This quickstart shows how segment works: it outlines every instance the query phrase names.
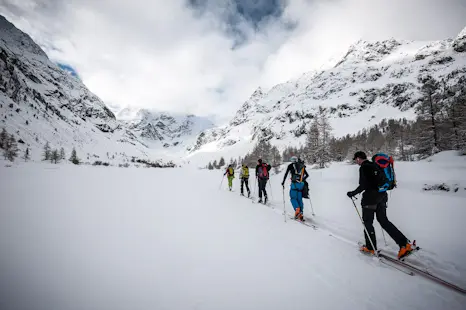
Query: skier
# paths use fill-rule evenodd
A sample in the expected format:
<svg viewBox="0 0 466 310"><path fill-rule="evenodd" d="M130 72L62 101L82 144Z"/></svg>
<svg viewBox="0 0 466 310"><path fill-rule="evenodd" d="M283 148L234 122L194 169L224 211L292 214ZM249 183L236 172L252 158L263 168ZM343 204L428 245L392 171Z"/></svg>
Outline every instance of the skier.
<svg viewBox="0 0 466 310"><path fill-rule="evenodd" d="M227 175L229 188L230 192L232 189L232 182L234 178L234 170L231 164L227 167L227 168L224 174L224 176Z"/></svg>
<svg viewBox="0 0 466 310"><path fill-rule="evenodd" d="M269 178L269 172L271 168L271 166L266 163L263 163L262 159L258 159L258 165L256 166L255 173L256 177L258 181L259 193L259 203L262 203L262 192L264 195L264 204L267 203L268 198L267 197L266 187L267 181Z"/></svg>
<svg viewBox="0 0 466 310"><path fill-rule="evenodd" d="M290 199L291 203L295 211L295 219L302 221L304 221L303 214L304 205L303 202L303 192L305 185L305 181L309 175L305 169L304 162L295 156L290 158L291 162L288 166L282 182L282 186L284 189L284 185L289 172L291 176L290 193L289 191Z"/></svg>
<svg viewBox="0 0 466 310"><path fill-rule="evenodd" d="M241 195L244 195L243 186L245 185L248 193L248 197L250 197L250 190L248 185L249 175L249 169L247 165L243 163L242 168L240 173L241 187Z"/></svg>
<svg viewBox="0 0 466 310"><path fill-rule="evenodd" d="M366 154L361 151L355 153L353 158L360 167L359 172L359 185L356 190L347 192L347 196L351 198L362 192L363 192L361 204L362 206L362 216L365 227L370 236L370 240L365 232L365 239L366 245L362 246L360 250L366 253L374 254L374 250L377 250L375 231L373 226L374 214L377 216L377 220L381 226L399 246L398 258L401 258L409 254L413 249L407 238L398 230L396 226L389 221L386 214L388 196L386 192L379 192L380 169L377 164L368 160ZM376 249L372 249L371 240Z"/></svg>

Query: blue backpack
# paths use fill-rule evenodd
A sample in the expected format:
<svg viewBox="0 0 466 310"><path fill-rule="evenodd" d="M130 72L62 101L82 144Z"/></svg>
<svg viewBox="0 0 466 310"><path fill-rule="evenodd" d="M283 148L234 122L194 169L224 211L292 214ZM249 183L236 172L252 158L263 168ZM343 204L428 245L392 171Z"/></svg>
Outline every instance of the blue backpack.
<svg viewBox="0 0 466 310"><path fill-rule="evenodd" d="M379 192L385 192L388 190L393 190L396 186L396 178L394 168L394 161L392 157L386 154L382 153L377 153L372 157L372 161L380 168L380 172L379 177L377 183L379 190Z"/></svg>

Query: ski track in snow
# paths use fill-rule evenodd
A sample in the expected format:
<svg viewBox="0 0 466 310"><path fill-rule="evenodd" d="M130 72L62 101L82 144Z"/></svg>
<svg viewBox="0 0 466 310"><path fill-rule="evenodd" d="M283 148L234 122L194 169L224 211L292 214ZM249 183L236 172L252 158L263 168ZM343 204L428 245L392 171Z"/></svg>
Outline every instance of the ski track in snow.
<svg viewBox="0 0 466 310"><path fill-rule="evenodd" d="M466 297L418 276L411 277L358 252L357 241L364 240L361 223L346 193L357 186L358 166L337 164L326 170L310 170L310 193L316 217L311 216L309 200L305 200L305 216L320 228L315 230L283 217L282 175L272 175L267 189L271 203L270 208L240 196L239 179L235 178L232 192L227 191L226 177L219 190L223 172L202 170L186 167L179 169L132 169L28 163L9 167L1 164L0 209L0 299L4 309L307 309L464 309ZM461 239L464 234L465 196L460 193L437 194L420 190L425 182L442 180L464 182L465 161L461 158L456 161L448 157L430 162L397 163L398 188L390 194L388 212L389 219L409 238L416 239L422 250L409 259L417 265L428 267L438 275L466 288L466 249ZM395 253L398 248L386 233L389 246L385 247L378 223L374 221L379 246ZM285 206L289 217L293 214L286 185L285 190ZM250 180L251 195L257 197L254 181Z"/></svg>

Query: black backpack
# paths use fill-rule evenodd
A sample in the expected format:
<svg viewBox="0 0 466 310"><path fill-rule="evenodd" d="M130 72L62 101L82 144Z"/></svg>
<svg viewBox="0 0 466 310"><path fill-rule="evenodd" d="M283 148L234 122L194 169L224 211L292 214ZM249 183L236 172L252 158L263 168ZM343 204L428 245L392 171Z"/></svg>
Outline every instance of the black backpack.
<svg viewBox="0 0 466 310"><path fill-rule="evenodd" d="M299 161L295 163L292 163L291 177L291 181L294 182L301 182L302 175L304 174L304 163Z"/></svg>

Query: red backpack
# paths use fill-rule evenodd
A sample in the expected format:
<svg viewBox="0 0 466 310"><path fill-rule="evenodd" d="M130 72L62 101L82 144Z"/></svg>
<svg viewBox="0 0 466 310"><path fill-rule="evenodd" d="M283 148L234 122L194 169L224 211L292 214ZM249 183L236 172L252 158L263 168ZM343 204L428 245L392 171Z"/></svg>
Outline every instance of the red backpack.
<svg viewBox="0 0 466 310"><path fill-rule="evenodd" d="M263 163L259 168L258 173L258 177L262 179L268 179L269 175L268 174L267 164Z"/></svg>

